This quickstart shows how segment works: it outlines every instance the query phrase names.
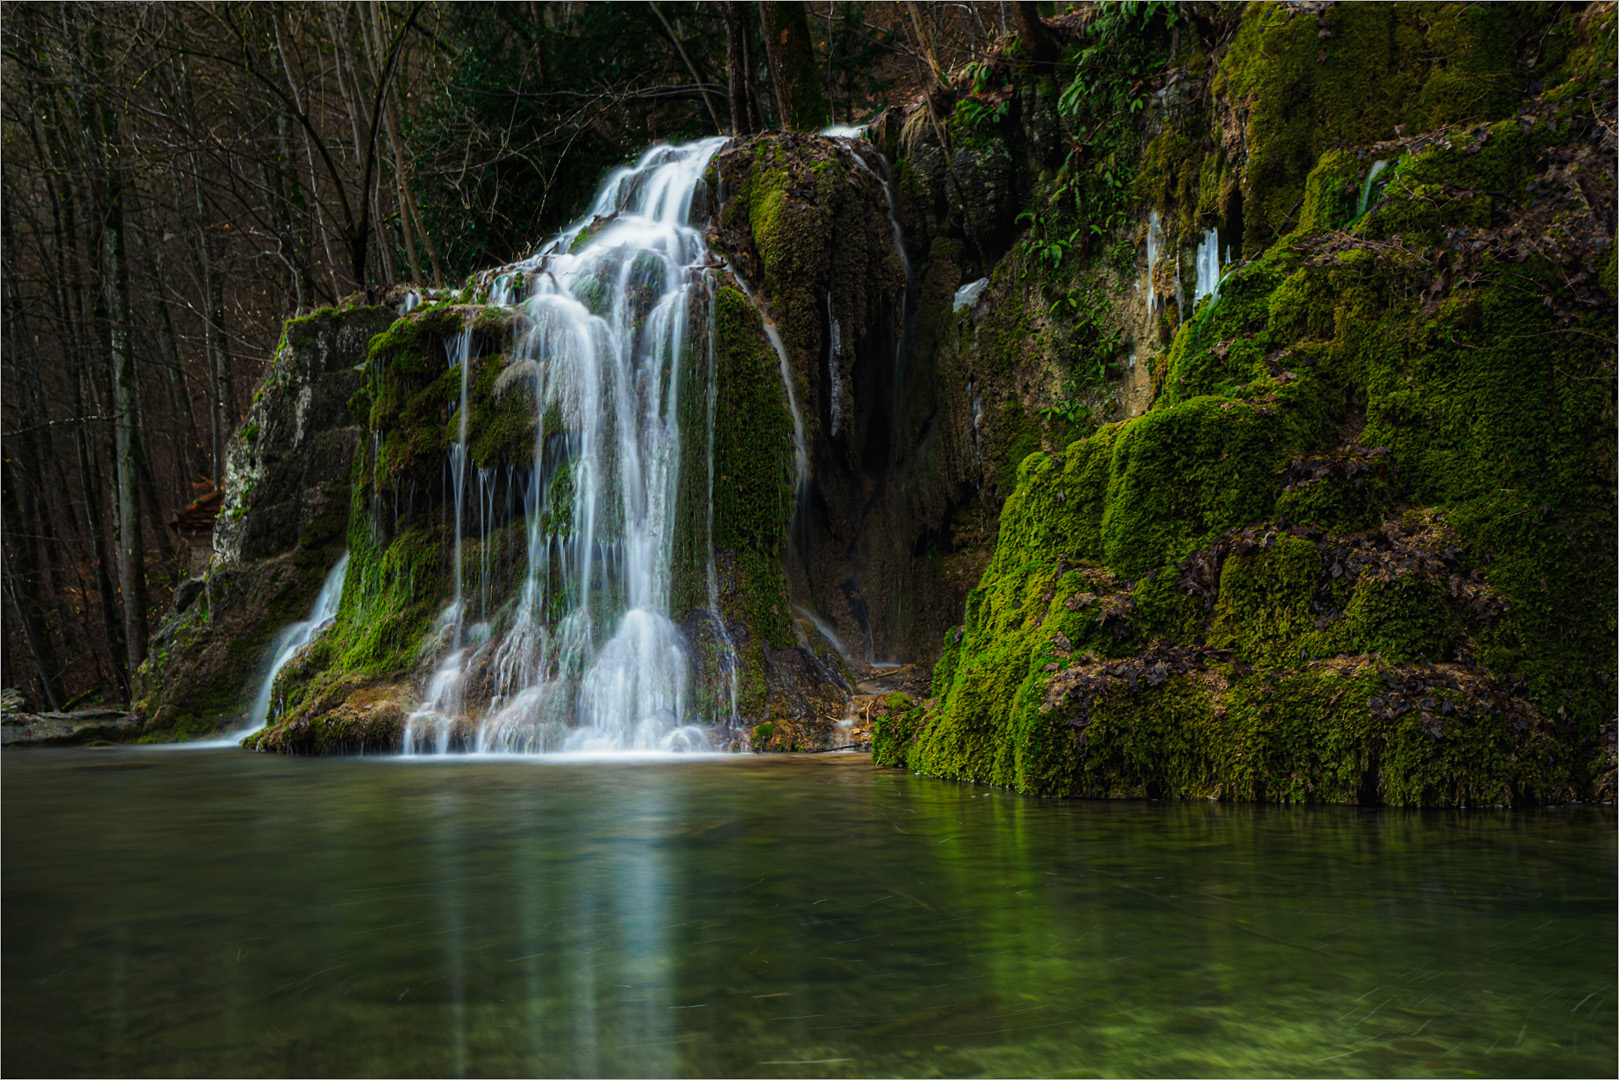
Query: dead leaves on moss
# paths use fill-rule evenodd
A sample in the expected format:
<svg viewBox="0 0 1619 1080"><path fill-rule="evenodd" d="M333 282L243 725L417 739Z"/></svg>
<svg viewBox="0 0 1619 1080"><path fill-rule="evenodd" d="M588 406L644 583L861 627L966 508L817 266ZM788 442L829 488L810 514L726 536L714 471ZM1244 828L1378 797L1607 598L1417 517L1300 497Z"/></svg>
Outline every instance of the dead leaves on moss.
<svg viewBox="0 0 1619 1080"><path fill-rule="evenodd" d="M1447 595L1461 602L1472 618L1489 623L1506 612L1508 604L1483 578L1481 572L1461 573L1462 550L1454 534L1441 524L1425 522L1411 528L1392 520L1371 531L1348 537L1337 537L1314 525L1263 524L1229 532L1177 564L1180 591L1202 600L1205 612L1213 610L1225 558L1267 551L1285 536L1314 542L1321 554L1317 628L1329 626L1342 614L1332 601L1333 584L1341 581L1352 584L1363 581L1388 584L1412 575L1445 581ZM1296 459L1283 476L1299 486L1330 475L1361 482L1388 465L1387 450L1377 449L1338 455L1309 455Z"/></svg>
<svg viewBox="0 0 1619 1080"><path fill-rule="evenodd" d="M1081 746L1087 741L1083 731L1090 725L1092 709L1098 699L1116 693L1136 694L1139 689L1159 687L1172 676L1195 672L1208 672L1210 662L1229 663L1231 650L1177 645L1156 645L1134 656L1116 660L1100 660L1090 656L1063 669L1050 680L1040 711L1045 714L1062 707L1067 713L1063 723L1080 731Z"/></svg>

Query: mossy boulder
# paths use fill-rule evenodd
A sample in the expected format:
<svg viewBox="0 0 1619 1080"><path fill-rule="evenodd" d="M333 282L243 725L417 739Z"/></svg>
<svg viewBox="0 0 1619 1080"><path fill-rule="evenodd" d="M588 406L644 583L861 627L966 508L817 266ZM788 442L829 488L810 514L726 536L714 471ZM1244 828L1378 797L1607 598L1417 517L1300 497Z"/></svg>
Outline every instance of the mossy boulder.
<svg viewBox="0 0 1619 1080"><path fill-rule="evenodd" d="M348 407L365 378L356 368L365 362L369 340L392 324L395 315L387 308L355 305L327 309L290 321L243 426L254 437L233 439L229 445L224 502L216 525L214 558L200 594L165 619L154 634L143 674L144 739L193 739L241 726L268 659L266 653L276 632L306 614L328 571L343 552L349 530L354 464L365 434Z"/></svg>

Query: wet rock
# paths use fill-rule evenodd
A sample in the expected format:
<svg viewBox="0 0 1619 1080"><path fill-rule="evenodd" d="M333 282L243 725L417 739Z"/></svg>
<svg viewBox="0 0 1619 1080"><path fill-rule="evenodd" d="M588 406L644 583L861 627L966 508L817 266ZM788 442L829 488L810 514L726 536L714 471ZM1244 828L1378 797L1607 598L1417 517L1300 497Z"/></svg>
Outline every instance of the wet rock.
<svg viewBox="0 0 1619 1080"><path fill-rule="evenodd" d="M72 712L27 713L18 711L5 711L0 722L0 744L7 747L79 745L97 742L128 742L140 733L142 728L141 718L135 714L116 710L83 710Z"/></svg>

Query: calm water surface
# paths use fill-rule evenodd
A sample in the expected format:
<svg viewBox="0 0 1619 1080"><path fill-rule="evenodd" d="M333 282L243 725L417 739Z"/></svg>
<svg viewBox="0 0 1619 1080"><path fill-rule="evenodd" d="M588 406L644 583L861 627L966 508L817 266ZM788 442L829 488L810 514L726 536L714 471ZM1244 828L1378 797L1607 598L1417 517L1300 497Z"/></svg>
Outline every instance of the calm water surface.
<svg viewBox="0 0 1619 1080"><path fill-rule="evenodd" d="M863 757L622 763L289 759L226 751L123 750L9 751L3 756L3 1071L9 1075L1163 1075L1614 1075L1616 1051L1616 846L1613 814L1593 809L1429 813L1149 803L1057 803L871 769Z"/></svg>

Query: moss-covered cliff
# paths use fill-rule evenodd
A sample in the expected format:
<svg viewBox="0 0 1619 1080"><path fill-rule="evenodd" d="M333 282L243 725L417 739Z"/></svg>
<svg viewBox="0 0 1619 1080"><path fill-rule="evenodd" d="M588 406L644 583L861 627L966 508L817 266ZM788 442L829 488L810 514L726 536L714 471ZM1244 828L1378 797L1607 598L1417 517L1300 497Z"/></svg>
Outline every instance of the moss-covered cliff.
<svg viewBox="0 0 1619 1080"><path fill-rule="evenodd" d="M933 701L878 725L877 758L930 773L1002 783L1033 793L1469 804L1612 796L1615 620L1613 11L1598 4L1578 15L1534 6L1332 5L1315 14L1263 4L1232 12L1193 5L1209 26L1181 26L1173 66L1143 124L1135 188L1164 258L1143 270L1156 304L1136 356L1150 371L1149 407L1061 450L1028 457L1003 510L995 555L935 668ZM1209 228L1235 251L1215 295L1191 302L1192 250ZM1101 30L1073 25L1074 56ZM1151 37L1177 28L1139 20L1133 31Z"/></svg>

